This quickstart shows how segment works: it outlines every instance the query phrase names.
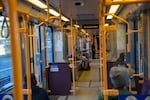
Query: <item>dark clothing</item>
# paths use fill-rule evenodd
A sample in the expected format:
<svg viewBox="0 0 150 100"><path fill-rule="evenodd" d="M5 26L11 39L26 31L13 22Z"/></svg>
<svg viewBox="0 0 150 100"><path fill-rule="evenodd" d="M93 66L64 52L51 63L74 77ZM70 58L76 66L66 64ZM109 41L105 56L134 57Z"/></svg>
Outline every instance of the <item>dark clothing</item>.
<svg viewBox="0 0 150 100"><path fill-rule="evenodd" d="M93 43L92 48L92 59L95 59L95 47Z"/></svg>
<svg viewBox="0 0 150 100"><path fill-rule="evenodd" d="M32 100L50 100L48 96L48 95L44 89L40 88L37 86L32 86Z"/></svg>
<svg viewBox="0 0 150 100"><path fill-rule="evenodd" d="M37 84L36 78L34 74L35 73L31 73L31 82L32 96L32 100L50 100L46 91L43 89L35 85ZM25 75L25 82L25 83L23 87L26 89L27 87L27 82L26 84L27 80L26 79L27 79ZM27 100L27 95L25 95L24 98L24 100Z"/></svg>
<svg viewBox="0 0 150 100"><path fill-rule="evenodd" d="M40 88L37 86L32 86L32 100L50 100L48 95L44 89ZM24 98L24 100L28 100L27 97L27 95L25 95ZM26 86L25 85L25 87L26 87Z"/></svg>

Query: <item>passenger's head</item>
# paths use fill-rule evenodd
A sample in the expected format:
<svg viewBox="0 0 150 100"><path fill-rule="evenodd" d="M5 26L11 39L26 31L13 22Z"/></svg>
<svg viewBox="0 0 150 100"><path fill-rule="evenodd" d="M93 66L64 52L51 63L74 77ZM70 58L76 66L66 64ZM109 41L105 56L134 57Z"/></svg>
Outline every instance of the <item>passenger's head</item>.
<svg viewBox="0 0 150 100"><path fill-rule="evenodd" d="M129 72L127 68L123 67L112 67L109 74L110 76L111 81L114 87L114 88L118 89L122 89L128 84L129 78Z"/></svg>

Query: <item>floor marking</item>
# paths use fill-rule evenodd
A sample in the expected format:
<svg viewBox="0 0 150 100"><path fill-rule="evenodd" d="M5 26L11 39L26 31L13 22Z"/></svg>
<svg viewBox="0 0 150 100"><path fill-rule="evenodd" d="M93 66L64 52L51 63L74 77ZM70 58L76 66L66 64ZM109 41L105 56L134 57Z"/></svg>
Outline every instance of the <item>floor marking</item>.
<svg viewBox="0 0 150 100"><path fill-rule="evenodd" d="M66 96L65 100L67 100L69 96Z"/></svg>
<svg viewBox="0 0 150 100"><path fill-rule="evenodd" d="M90 80L89 83L89 89L91 86L92 80Z"/></svg>

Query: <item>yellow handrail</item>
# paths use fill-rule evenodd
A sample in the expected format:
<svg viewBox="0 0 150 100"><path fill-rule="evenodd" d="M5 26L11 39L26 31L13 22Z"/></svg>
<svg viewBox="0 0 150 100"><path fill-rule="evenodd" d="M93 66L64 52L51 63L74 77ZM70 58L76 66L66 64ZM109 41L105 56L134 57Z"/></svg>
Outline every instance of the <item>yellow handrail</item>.
<svg viewBox="0 0 150 100"><path fill-rule="evenodd" d="M73 25L72 20L72 16L71 18L71 30L70 28L71 32L71 39L72 47L71 45L72 50L71 48L72 52L72 71L73 85L73 95L75 95L75 60L74 47L74 39L73 28L72 23Z"/></svg>
<svg viewBox="0 0 150 100"><path fill-rule="evenodd" d="M108 89L107 76L107 71L106 56L106 43L105 30L104 31L103 27L105 23L105 14L104 16L105 12L105 7L104 3L105 5L105 0L99 0L100 5L98 6L100 6L99 9L99 26L100 24L99 30L100 34L99 32L100 38L100 44L102 45L100 45L102 52L102 54L100 54L100 58L101 56L103 60L100 60L100 63L104 64L100 67L102 68L101 71L103 68L103 79L104 91ZM108 97L105 93L104 96L104 100L108 100Z"/></svg>
<svg viewBox="0 0 150 100"><path fill-rule="evenodd" d="M27 89L29 90L31 90L31 81L30 76L31 78L30 70L30 66L29 53L29 48L28 43L29 45L28 31L28 23L27 25L28 18L25 14L23 17L24 28L26 31L24 35L25 41L25 50L26 54L25 52L26 56L25 59L26 57L26 74L27 78L26 76L27 80ZM31 100L31 93L28 93L28 100ZM30 91L30 92L31 92L32 91Z"/></svg>
<svg viewBox="0 0 150 100"><path fill-rule="evenodd" d="M18 33L18 19L17 8L17 4L16 0L8 0L8 10L10 22L10 26L11 32L10 30L11 35L10 33L11 39L10 37L11 41L11 46L12 62L13 68L14 88L13 93L14 91L14 100L23 100L22 89L22 66L21 61L22 63L21 58L21 51L20 36Z"/></svg>

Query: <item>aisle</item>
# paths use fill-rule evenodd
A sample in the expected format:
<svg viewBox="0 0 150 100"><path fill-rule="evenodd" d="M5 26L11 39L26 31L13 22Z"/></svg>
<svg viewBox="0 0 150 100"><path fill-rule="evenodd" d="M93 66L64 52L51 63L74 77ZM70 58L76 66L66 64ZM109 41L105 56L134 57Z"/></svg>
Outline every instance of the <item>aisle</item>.
<svg viewBox="0 0 150 100"><path fill-rule="evenodd" d="M99 89L99 84L100 86L99 79L99 70L98 68L99 64L99 60L92 60L90 64L91 68L92 69L88 71L84 71L82 72L80 77L78 81L76 81L76 92L75 96L71 95L65 96L55 96L55 98L50 100L96 100L98 99Z"/></svg>

